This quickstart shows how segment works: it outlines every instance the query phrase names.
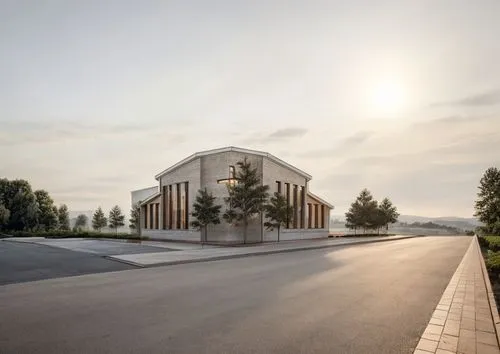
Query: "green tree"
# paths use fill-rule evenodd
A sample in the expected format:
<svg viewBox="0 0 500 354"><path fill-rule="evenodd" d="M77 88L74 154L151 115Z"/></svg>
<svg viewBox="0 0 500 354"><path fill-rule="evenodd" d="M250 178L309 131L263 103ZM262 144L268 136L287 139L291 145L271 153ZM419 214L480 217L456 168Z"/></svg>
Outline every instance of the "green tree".
<svg viewBox="0 0 500 354"><path fill-rule="evenodd" d="M86 215L82 214L78 215L75 222L75 226L74 226L77 231L80 231L86 227L88 222L88 218Z"/></svg>
<svg viewBox="0 0 500 354"><path fill-rule="evenodd" d="M54 203L48 192L44 190L38 190L34 192L38 207L38 213L37 217L38 221L38 227L46 231L51 230L57 229L58 225L58 215L57 208L55 208Z"/></svg>
<svg viewBox="0 0 500 354"><path fill-rule="evenodd" d="M4 178L0 180L0 204L3 204L6 209L9 210L10 216L4 229L17 230L23 230L32 229L37 226L37 218L38 208L35 195L32 191L30 184L25 180L14 180L10 181Z"/></svg>
<svg viewBox="0 0 500 354"><path fill-rule="evenodd" d="M281 226L285 225L286 221L292 219L294 210L292 206L288 205L285 197L279 193L275 192L273 197L270 198L269 203L265 205L265 217L269 220L264 223L267 229L272 230L277 229L278 243L280 240L280 234Z"/></svg>
<svg viewBox="0 0 500 354"><path fill-rule="evenodd" d="M484 233L492 235L500 235L500 170L494 167L490 167L485 172L480 181L479 187L478 198L475 203L475 208L476 212L475 215L484 225L482 229Z"/></svg>
<svg viewBox="0 0 500 354"><path fill-rule="evenodd" d="M10 212L0 201L0 230L5 229L8 224L8 223L10 216Z"/></svg>
<svg viewBox="0 0 500 354"><path fill-rule="evenodd" d="M109 226L110 228L114 228L116 233L118 228L125 225L124 224L125 216L123 215L121 210L119 206L117 205L110 210L109 215Z"/></svg>
<svg viewBox="0 0 500 354"><path fill-rule="evenodd" d="M101 207L97 207L99 208L94 212L92 220L92 228L95 230L101 231L101 229L107 225L107 220L103 211Z"/></svg>
<svg viewBox="0 0 500 354"><path fill-rule="evenodd" d="M399 215L397 211L397 209L387 197L382 200L382 201L379 206L379 226L384 226L386 231L388 231L388 225L397 222Z"/></svg>
<svg viewBox="0 0 500 354"><path fill-rule="evenodd" d="M208 225L213 224L220 224L220 216L221 205L216 205L215 203L216 197L209 193L206 188L198 191L198 195L196 197L196 201L193 205L194 211L190 214L196 219L191 222L192 226L198 229L202 229L204 234L203 233L202 243L208 241L207 235L208 229Z"/></svg>
<svg viewBox="0 0 500 354"><path fill-rule="evenodd" d="M361 207L360 203L356 200L356 201L352 203L350 209L345 214L346 218L346 222L345 226L350 229L351 229L355 230L354 231L355 236L358 228L361 224Z"/></svg>
<svg viewBox="0 0 500 354"><path fill-rule="evenodd" d="M66 204L62 204L59 208L58 210L59 228L61 230L70 230L70 224L68 208Z"/></svg>
<svg viewBox="0 0 500 354"><path fill-rule="evenodd" d="M378 227L380 220L380 216L378 210L378 205L377 201L373 199L373 197L368 189L364 188L360 193L356 200L351 206L349 210L346 214L346 227L351 228L355 230L362 227L365 233L367 229L374 229Z"/></svg>
<svg viewBox="0 0 500 354"><path fill-rule="evenodd" d="M130 213L131 217L129 220L129 228L136 230L139 234L140 236L140 213L141 209L140 205L141 203L140 201L133 205Z"/></svg>
<svg viewBox="0 0 500 354"><path fill-rule="evenodd" d="M252 168L251 164L245 156L244 161L240 161L236 164L239 168L236 174L237 183L228 185L228 189L229 197L224 199L229 206L228 210L224 213L223 217L227 222L236 224L243 223L243 239L245 244L247 241L248 223L253 216L262 212L268 195L269 186L263 185L258 175L256 168Z"/></svg>

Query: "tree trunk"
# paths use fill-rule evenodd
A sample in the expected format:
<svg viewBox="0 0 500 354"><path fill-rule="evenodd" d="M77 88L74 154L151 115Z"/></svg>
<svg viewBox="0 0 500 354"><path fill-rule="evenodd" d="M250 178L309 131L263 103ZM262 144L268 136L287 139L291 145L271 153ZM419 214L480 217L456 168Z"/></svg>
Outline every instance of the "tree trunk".
<svg viewBox="0 0 500 354"><path fill-rule="evenodd" d="M204 245L207 241L207 237L208 225L205 225L203 229L202 238L202 249Z"/></svg>
<svg viewBox="0 0 500 354"><path fill-rule="evenodd" d="M280 242L280 226L278 226L278 242Z"/></svg>
<svg viewBox="0 0 500 354"><path fill-rule="evenodd" d="M244 231L243 229L244 244L248 243L247 242L247 230L248 222L247 217L244 217L243 221Z"/></svg>

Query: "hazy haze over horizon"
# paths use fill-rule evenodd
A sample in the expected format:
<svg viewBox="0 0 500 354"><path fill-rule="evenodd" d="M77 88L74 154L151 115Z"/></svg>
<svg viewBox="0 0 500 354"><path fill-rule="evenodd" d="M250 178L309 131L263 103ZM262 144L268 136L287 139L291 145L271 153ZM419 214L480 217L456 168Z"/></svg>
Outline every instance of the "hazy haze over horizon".
<svg viewBox="0 0 500 354"><path fill-rule="evenodd" d="M154 175L196 151L231 146L267 151L312 175L311 190L336 206L332 214L343 214L362 188L369 188L377 199L389 196L402 214L471 217L479 179L487 167L500 165L500 21L500 4L497 0L463 1L270 1L109 1L2 1L0 9L0 177L28 179L35 189L47 189L57 204L65 203L73 210L91 210L100 205L107 211L116 203L128 212L130 205L130 191L155 185Z"/></svg>

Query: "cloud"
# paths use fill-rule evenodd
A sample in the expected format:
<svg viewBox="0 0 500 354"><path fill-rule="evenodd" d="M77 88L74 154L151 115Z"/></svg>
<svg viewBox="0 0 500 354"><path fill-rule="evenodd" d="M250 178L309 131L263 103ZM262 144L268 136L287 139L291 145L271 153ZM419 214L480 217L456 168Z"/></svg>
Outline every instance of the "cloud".
<svg viewBox="0 0 500 354"><path fill-rule="evenodd" d="M307 132L307 129L303 128L284 128L286 129L281 129L277 130L269 135L268 137L271 138L287 139L289 138L300 137L304 136Z"/></svg>
<svg viewBox="0 0 500 354"><path fill-rule="evenodd" d="M448 106L472 106L470 107L478 106L476 107L483 106L488 106L495 105L500 103L500 90L496 90L487 92L481 94L473 95L455 100L431 103L431 107Z"/></svg>
<svg viewBox="0 0 500 354"><path fill-rule="evenodd" d="M369 131L359 131L342 139L330 148L316 149L303 152L298 156L305 158L326 158L331 157L335 154L342 150L355 147L361 145L370 139L374 134L373 132Z"/></svg>
<svg viewBox="0 0 500 354"><path fill-rule="evenodd" d="M341 143L341 145L346 146L351 146L361 144L369 139L373 134L372 132L366 131L360 131L344 139Z"/></svg>
<svg viewBox="0 0 500 354"><path fill-rule="evenodd" d="M8 146L23 145L27 143L39 144L64 141L101 138L117 136L124 134L128 134L139 133L149 131L154 131L155 128L145 124L141 125L135 124L120 123L116 124L112 123L105 123L95 124L78 121L65 121L61 120L44 122L38 121L22 120L1 122L2 126L2 130L0 133L0 146Z"/></svg>
<svg viewBox="0 0 500 354"><path fill-rule="evenodd" d="M253 145L262 146L262 145L270 142L281 141L294 138L300 138L307 134L308 130L304 128L294 127L279 129L275 131L270 134L259 132L254 132L250 134L250 136L243 137L239 142L243 145Z"/></svg>

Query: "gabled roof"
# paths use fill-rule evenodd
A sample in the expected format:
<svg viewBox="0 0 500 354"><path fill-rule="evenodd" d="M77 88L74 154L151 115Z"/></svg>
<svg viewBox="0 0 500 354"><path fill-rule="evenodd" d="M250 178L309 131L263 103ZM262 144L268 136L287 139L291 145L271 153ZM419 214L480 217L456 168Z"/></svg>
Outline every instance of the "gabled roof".
<svg viewBox="0 0 500 354"><path fill-rule="evenodd" d="M266 152L259 151L234 147L227 147L223 148L215 149L195 153L170 167L156 175L154 179L159 180L163 176L169 173L183 165L203 156L227 152L237 152L241 153L261 156L266 157L272 161L295 172L300 175L306 178L308 181L312 179L312 176L299 169L272 155Z"/></svg>
<svg viewBox="0 0 500 354"><path fill-rule="evenodd" d="M323 204L327 206L333 210L334 208L334 206L327 202L325 200L310 192L306 193L312 198L317 200Z"/></svg>
<svg viewBox="0 0 500 354"><path fill-rule="evenodd" d="M154 186L148 187L135 190L131 191L131 193L135 193L145 191L154 189L158 190L159 187L156 185Z"/></svg>
<svg viewBox="0 0 500 354"><path fill-rule="evenodd" d="M146 204L157 197L161 195L161 193L160 192L156 192L156 193L148 197L142 201L141 201L140 205L142 205Z"/></svg>

